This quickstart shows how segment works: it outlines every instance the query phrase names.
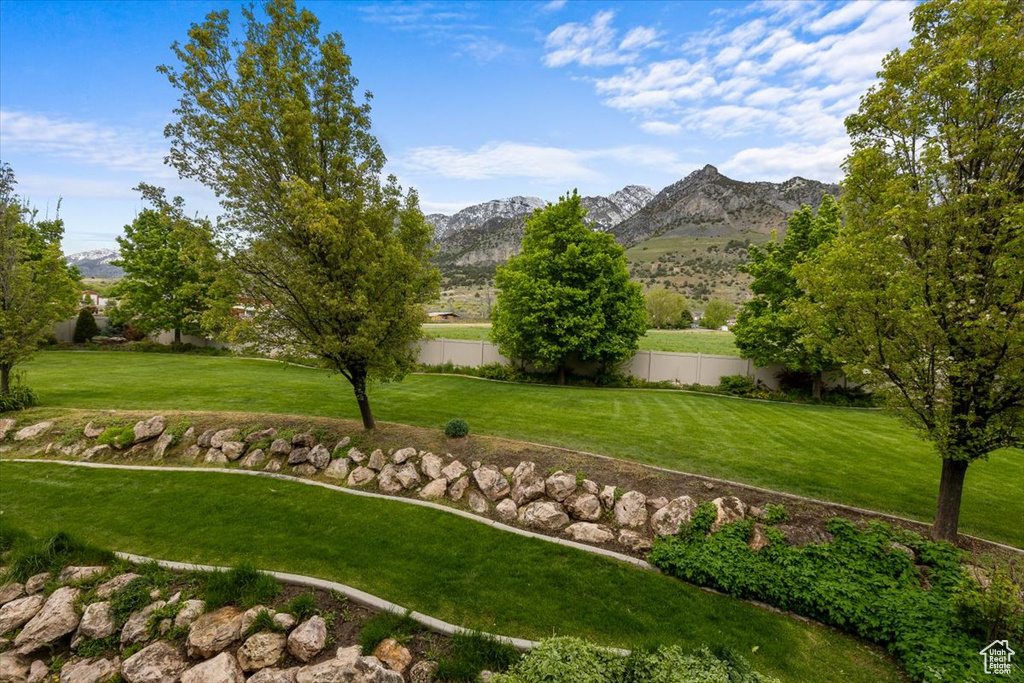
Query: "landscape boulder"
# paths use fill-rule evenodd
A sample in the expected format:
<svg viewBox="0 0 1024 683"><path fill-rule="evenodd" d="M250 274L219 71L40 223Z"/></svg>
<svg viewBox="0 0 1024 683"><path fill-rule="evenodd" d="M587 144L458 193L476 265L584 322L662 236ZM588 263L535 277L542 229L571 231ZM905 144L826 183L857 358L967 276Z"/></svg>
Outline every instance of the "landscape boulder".
<svg viewBox="0 0 1024 683"><path fill-rule="evenodd" d="M635 491L629 491L621 496L614 506L614 513L616 521L622 526L634 528L641 528L647 523L646 497L642 493Z"/></svg>
<svg viewBox="0 0 1024 683"><path fill-rule="evenodd" d="M43 435L53 427L55 423L51 421L45 421L29 426L25 427L17 431L14 435L14 441L21 441L37 437Z"/></svg>
<svg viewBox="0 0 1024 683"><path fill-rule="evenodd" d="M398 477L398 472L396 466L388 462L380 471L378 475L378 486L381 491L388 494L394 494L399 492L404 488Z"/></svg>
<svg viewBox="0 0 1024 683"><path fill-rule="evenodd" d="M157 440L153 447L153 458L158 460L163 459L174 440L174 435L169 432L163 432Z"/></svg>
<svg viewBox="0 0 1024 683"><path fill-rule="evenodd" d="M16 420L8 418L0 419L0 441L2 441L6 438L8 433L16 426ZM89 431L92 424L91 422L85 427L85 435L90 437ZM102 433L103 429L100 429L99 433L92 436L89 438L94 438Z"/></svg>
<svg viewBox="0 0 1024 683"><path fill-rule="evenodd" d="M745 518L746 506L741 500L734 496L716 498L712 502L716 509L716 519L711 528L711 532L715 533L725 524L741 521Z"/></svg>
<svg viewBox="0 0 1024 683"><path fill-rule="evenodd" d="M511 521L516 519L518 514L518 507L511 498L504 498L496 506L496 515L503 521Z"/></svg>
<svg viewBox="0 0 1024 683"><path fill-rule="evenodd" d="M87 580L107 572L107 567L103 566L70 566L63 569L58 576L57 581L61 583L71 583Z"/></svg>
<svg viewBox="0 0 1024 683"><path fill-rule="evenodd" d="M162 608L167 604L163 601L157 601L131 614L122 628L120 640L122 647L126 647L135 643L148 639L149 635L149 620L152 613Z"/></svg>
<svg viewBox="0 0 1024 683"><path fill-rule="evenodd" d="M570 495L574 493L577 487L576 475L562 471L558 471L547 478L545 482L545 489L547 496L559 502L566 500Z"/></svg>
<svg viewBox="0 0 1024 683"><path fill-rule="evenodd" d="M519 519L524 525L548 531L554 531L562 528L569 524L570 520L563 507L558 503L547 501L534 501L519 510Z"/></svg>
<svg viewBox="0 0 1024 683"><path fill-rule="evenodd" d="M328 467L331 462L331 455L327 448L318 444L311 449L307 458L309 463L314 466L317 470L322 470Z"/></svg>
<svg viewBox="0 0 1024 683"><path fill-rule="evenodd" d="M37 594L11 601L0 607L0 636L23 626L39 613L45 602L45 596Z"/></svg>
<svg viewBox="0 0 1024 683"><path fill-rule="evenodd" d="M225 464L229 461L220 448L211 447L207 452L203 462L213 464Z"/></svg>
<svg viewBox="0 0 1024 683"><path fill-rule="evenodd" d="M277 430L272 427L265 429L251 432L244 437L245 443L250 444L267 439L273 439L277 434Z"/></svg>
<svg viewBox="0 0 1024 683"><path fill-rule="evenodd" d="M599 499L603 507L607 510L612 510L615 503L616 486L607 485L600 490Z"/></svg>
<svg viewBox="0 0 1024 683"><path fill-rule="evenodd" d="M469 490L467 497L467 503L472 511L477 514L485 514L489 509L489 505L485 496L475 490Z"/></svg>
<svg viewBox="0 0 1024 683"><path fill-rule="evenodd" d="M689 522L698 504L689 496L680 496L655 512L651 517L651 527L654 534L661 536L676 536L683 524Z"/></svg>
<svg viewBox="0 0 1024 683"><path fill-rule="evenodd" d="M454 482L464 475L467 469L459 460L454 460L442 469L442 473L449 482Z"/></svg>
<svg viewBox="0 0 1024 683"><path fill-rule="evenodd" d="M0 655L0 683L26 683L30 672L30 665L28 661L14 652L2 652Z"/></svg>
<svg viewBox="0 0 1024 683"><path fill-rule="evenodd" d="M30 664L29 672L26 683L45 683L49 677L49 670L46 664L41 660L37 659Z"/></svg>
<svg viewBox="0 0 1024 683"><path fill-rule="evenodd" d="M221 448L226 442L238 440L241 436L241 431L236 428L226 428L215 432L210 439L210 446L216 448Z"/></svg>
<svg viewBox="0 0 1024 683"><path fill-rule="evenodd" d="M278 438L273 441L269 449L271 454L276 455L286 455L290 454L292 447L290 441L282 438Z"/></svg>
<svg viewBox="0 0 1024 683"><path fill-rule="evenodd" d="M87 461L91 460L97 456L105 454L111 450L110 446L105 444L100 444L86 449L81 453L80 458L82 460Z"/></svg>
<svg viewBox="0 0 1024 683"><path fill-rule="evenodd" d="M212 447L212 439L217 430L209 429L204 431L203 431L197 439L196 444L198 447L207 449Z"/></svg>
<svg viewBox="0 0 1024 683"><path fill-rule="evenodd" d="M317 469L312 464L308 463L303 463L294 467L293 472L294 476L307 477L313 476L317 473Z"/></svg>
<svg viewBox="0 0 1024 683"><path fill-rule="evenodd" d="M419 493L420 497L426 499L435 499L444 497L447 489L447 481L445 478L441 477L430 482L421 489Z"/></svg>
<svg viewBox="0 0 1024 683"><path fill-rule="evenodd" d="M324 472L325 476L334 479L343 480L347 478L350 472L350 460L346 457L341 457L331 461Z"/></svg>
<svg viewBox="0 0 1024 683"><path fill-rule="evenodd" d="M384 638L373 651L373 656L385 664L391 669L399 673L403 673L412 661L412 655L408 649L392 638Z"/></svg>
<svg viewBox="0 0 1024 683"><path fill-rule="evenodd" d="M377 472L381 471L387 462L382 450L380 449L375 449L369 457L367 465L368 468Z"/></svg>
<svg viewBox="0 0 1024 683"><path fill-rule="evenodd" d="M510 487L508 482L502 472L495 467L491 466L483 466L474 471L472 475L481 492L491 500L496 501L503 497L507 496L510 491Z"/></svg>
<svg viewBox="0 0 1024 683"><path fill-rule="evenodd" d="M307 666L300 668L296 675L296 683L404 683L403 675L387 668L374 656L357 656L353 661L346 659L331 659L313 666Z"/></svg>
<svg viewBox="0 0 1024 683"><path fill-rule="evenodd" d="M622 545L635 552L645 552L650 550L652 546L651 540L638 532L628 529L620 529L618 536L618 542Z"/></svg>
<svg viewBox="0 0 1024 683"><path fill-rule="evenodd" d="M292 445L296 447L301 447L312 448L316 443L315 437L309 433L298 433L293 436L291 440Z"/></svg>
<svg viewBox="0 0 1024 683"><path fill-rule="evenodd" d="M103 639L113 635L116 629L111 604L108 600L89 604L85 607L75 638Z"/></svg>
<svg viewBox="0 0 1024 683"><path fill-rule="evenodd" d="M420 483L421 479L418 473L415 465L411 462L407 462L397 468L396 476L401 485L405 489L411 489Z"/></svg>
<svg viewBox="0 0 1024 683"><path fill-rule="evenodd" d="M20 654L29 654L39 648L73 632L80 622L80 617L75 609L75 602L81 593L78 589L70 587L61 587L52 593L38 613L27 623L22 631L15 639L14 644Z"/></svg>
<svg viewBox="0 0 1024 683"><path fill-rule="evenodd" d="M180 683L244 683L245 676L236 658L227 652L223 652L213 658L198 664L182 673Z"/></svg>
<svg viewBox="0 0 1024 683"><path fill-rule="evenodd" d="M299 667L293 667L286 669L280 669L271 667L260 670L255 673L247 679L247 683L296 683L296 678Z"/></svg>
<svg viewBox="0 0 1024 683"><path fill-rule="evenodd" d="M50 580L52 576L51 572L42 572L32 576L25 582L25 591L29 594L35 594L41 591Z"/></svg>
<svg viewBox="0 0 1024 683"><path fill-rule="evenodd" d="M448 491L449 498L454 501L461 500L469 485L469 480L467 476L462 476L450 484Z"/></svg>
<svg viewBox="0 0 1024 683"><path fill-rule="evenodd" d="M23 583L11 582L0 586L0 606L4 605L25 595L25 589Z"/></svg>
<svg viewBox="0 0 1024 683"><path fill-rule="evenodd" d="M421 460L421 468L425 477L431 480L436 480L444 477L443 471L443 460L438 456L431 453L426 453Z"/></svg>
<svg viewBox="0 0 1024 683"><path fill-rule="evenodd" d="M371 482L375 478L376 474L374 471L366 467L359 466L355 468L349 475L347 482L349 486L363 486Z"/></svg>
<svg viewBox="0 0 1024 683"><path fill-rule="evenodd" d="M59 676L59 683L104 683L112 679L118 672L120 667L116 659L95 658L67 662L61 669Z"/></svg>
<svg viewBox="0 0 1024 683"><path fill-rule="evenodd" d="M222 452L229 461L236 461L243 455L247 447L247 444L241 441L225 441L220 447Z"/></svg>
<svg viewBox="0 0 1024 683"><path fill-rule="evenodd" d="M307 462L311 449L308 447L301 446L295 448L289 453L287 461L288 464L293 466L305 463Z"/></svg>
<svg viewBox="0 0 1024 683"><path fill-rule="evenodd" d="M133 580L139 578L138 574L128 572L114 577L97 587L96 592L97 597L103 599L108 598L124 589Z"/></svg>
<svg viewBox="0 0 1024 683"><path fill-rule="evenodd" d="M348 452L347 457L355 463L359 464L363 463L366 459L366 455L361 451L357 448L351 447Z"/></svg>
<svg viewBox="0 0 1024 683"><path fill-rule="evenodd" d="M185 600L174 619L173 624L175 628L188 628L205 610L205 602L197 599Z"/></svg>
<svg viewBox="0 0 1024 683"><path fill-rule="evenodd" d="M163 416L157 415L145 421L140 421L136 423L133 429L134 437L134 443L138 443L159 437L165 431L166 427L166 421Z"/></svg>
<svg viewBox="0 0 1024 683"><path fill-rule="evenodd" d="M418 451L412 447L407 447L395 451L392 455L392 461L397 465L403 464L408 460L416 456Z"/></svg>
<svg viewBox="0 0 1024 683"><path fill-rule="evenodd" d="M239 639L242 613L236 608L232 606L226 606L200 616L193 621L189 627L186 643L189 657L208 659L219 653Z"/></svg>
<svg viewBox="0 0 1024 683"><path fill-rule="evenodd" d="M414 665L410 670L409 678L411 683L432 683L439 665L438 662L429 660L421 660Z"/></svg>
<svg viewBox="0 0 1024 683"><path fill-rule="evenodd" d="M589 543L607 543L615 540L615 535L605 526L589 522L577 522L565 528L564 533L574 540Z"/></svg>
<svg viewBox="0 0 1024 683"><path fill-rule="evenodd" d="M544 496L545 486L544 478L537 473L537 467L535 463L528 461L519 463L513 471L512 478L511 498L518 507Z"/></svg>
<svg viewBox="0 0 1024 683"><path fill-rule="evenodd" d="M289 635L287 639L287 651L303 662L308 662L323 650L326 644L327 634L326 624L322 617L316 615L298 625Z"/></svg>
<svg viewBox="0 0 1024 683"><path fill-rule="evenodd" d="M241 464L242 467L248 469L258 469L266 462L267 456L264 450L260 449L256 449L246 455Z"/></svg>
<svg viewBox="0 0 1024 683"><path fill-rule="evenodd" d="M237 653L238 662L242 670L247 672L254 671L268 667L276 666L282 658L287 644L287 638L283 633L263 632L254 635L247 639L239 649Z"/></svg>
<svg viewBox="0 0 1024 683"><path fill-rule="evenodd" d="M187 663L178 650L165 641L159 640L142 649L124 661L121 668L122 675L127 683L178 683L180 675L187 668Z"/></svg>
<svg viewBox="0 0 1024 683"><path fill-rule="evenodd" d="M565 500L564 505L570 516L576 519L588 522L594 522L600 519L602 512L602 506L597 496L590 493L579 492L571 495Z"/></svg>

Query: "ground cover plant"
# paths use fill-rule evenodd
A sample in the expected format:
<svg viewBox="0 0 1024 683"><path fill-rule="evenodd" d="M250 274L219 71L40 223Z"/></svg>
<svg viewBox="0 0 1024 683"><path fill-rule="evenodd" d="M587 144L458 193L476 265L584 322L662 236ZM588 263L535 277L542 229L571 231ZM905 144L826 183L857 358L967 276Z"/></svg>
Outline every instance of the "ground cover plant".
<svg viewBox="0 0 1024 683"><path fill-rule="evenodd" d="M914 681L980 680L983 665L977 653L992 639L1007 639L1015 644L1024 640L1024 610L1017 586L984 589L961 568L961 552L949 544L932 542L913 534L875 522L862 529L839 517L828 522L834 541L797 547L787 545L781 532L768 525L761 530L771 545L755 551L748 544L756 529L753 519L728 525L708 536L715 519L715 507L704 503L677 537L658 539L650 556L651 562L668 573L695 584L712 587L740 597L762 601L821 621L887 647L901 662Z"/></svg>
<svg viewBox="0 0 1024 683"><path fill-rule="evenodd" d="M373 386L374 398L389 421L440 429L455 414L470 422L473 432L582 450L679 470L713 476L929 521L933 513L940 469L928 445L895 420L878 411L757 402L716 396L641 390L603 390L495 383L451 376L414 375L400 383ZM44 406L111 409L221 410L355 418L358 414L340 385L324 371L235 358L131 354L44 352L25 366ZM1024 494L1009 482L1024 482L1024 461L1015 450L1003 450L973 465L963 504L963 531L1024 548Z"/></svg>
<svg viewBox="0 0 1024 683"><path fill-rule="evenodd" d="M818 681L825 677L867 682L901 680L892 662L846 636L718 595L709 594L671 578L583 552L509 534L446 513L343 494L289 482L207 473L131 472L0 462L0 502L4 518L39 536L61 528L95 545L172 560L233 566L246 559L262 569L287 571L339 581L432 616L487 632L537 638L560 634L581 636L602 644L628 647L643 642L675 643L688 650L713 642L746 654L757 669L788 681Z"/></svg>

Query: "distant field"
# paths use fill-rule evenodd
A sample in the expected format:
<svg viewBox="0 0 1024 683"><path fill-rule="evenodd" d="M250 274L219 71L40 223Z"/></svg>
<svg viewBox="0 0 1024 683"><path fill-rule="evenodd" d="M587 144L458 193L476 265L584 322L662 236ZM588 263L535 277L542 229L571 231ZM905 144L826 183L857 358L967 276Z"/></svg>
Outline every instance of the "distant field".
<svg viewBox="0 0 1024 683"><path fill-rule="evenodd" d="M734 342L734 335L730 332L714 330L651 330L639 340L640 350L734 356L740 356ZM462 340L489 341L490 323L436 323L423 325L424 335L428 337Z"/></svg>

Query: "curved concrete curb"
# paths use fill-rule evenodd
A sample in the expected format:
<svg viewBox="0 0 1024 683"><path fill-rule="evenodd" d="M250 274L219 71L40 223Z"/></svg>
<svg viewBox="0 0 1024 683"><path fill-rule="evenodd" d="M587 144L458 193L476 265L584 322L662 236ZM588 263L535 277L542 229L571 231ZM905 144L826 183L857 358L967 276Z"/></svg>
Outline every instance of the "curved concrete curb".
<svg viewBox="0 0 1024 683"><path fill-rule="evenodd" d="M199 473L216 473L262 477L319 487L346 494L423 507L451 514L507 532L556 544L617 560L650 571L661 572L646 561L621 553L561 538L540 534L508 525L461 510L428 501L375 493L277 473L238 469L195 467L135 465L57 460L53 459L7 458L2 462L33 463L43 463L85 468L142 471L165 471Z"/></svg>
<svg viewBox="0 0 1024 683"><path fill-rule="evenodd" d="M260 570L285 584L339 592L353 602L374 610L407 613L414 620L435 633L451 636L469 630L424 614L410 610L361 590L340 583L317 578L283 572ZM126 553L117 552L115 555L135 564L155 563L164 568L180 571L197 571L210 572L229 571L231 567L224 567L184 563L158 559ZM510 645L521 651L527 651L537 646L540 642L500 635L485 633L483 634ZM629 651L613 650L627 655Z"/></svg>

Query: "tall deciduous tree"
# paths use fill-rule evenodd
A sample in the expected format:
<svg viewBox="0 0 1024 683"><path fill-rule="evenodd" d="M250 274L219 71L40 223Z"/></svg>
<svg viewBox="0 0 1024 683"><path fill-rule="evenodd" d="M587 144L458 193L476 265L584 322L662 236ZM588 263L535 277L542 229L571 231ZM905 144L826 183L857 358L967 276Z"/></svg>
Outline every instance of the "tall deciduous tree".
<svg viewBox="0 0 1024 683"><path fill-rule="evenodd" d="M702 314L700 323L701 327L708 329L717 329L726 324L735 311L735 307L732 303L719 299L711 299L706 305Z"/></svg>
<svg viewBox="0 0 1024 683"><path fill-rule="evenodd" d="M0 395L9 395L11 387L11 372L14 366L32 355L41 340L51 333L54 323L72 315L78 298L79 282L75 271L66 266L60 243L63 232L63 223L60 218L36 222L34 213L15 193L15 178L10 166L3 163L0 167Z"/></svg>
<svg viewBox="0 0 1024 683"><path fill-rule="evenodd" d="M914 38L906 52L894 51L884 60L880 83L863 96L859 111L846 120L854 151L847 160L843 196L845 226L818 264L803 267L797 279L816 299L804 308L819 343L861 381L885 397L934 444L943 462L933 537L954 541L968 464L1002 447L1020 446L1024 440L1024 133L1024 4L1011 0L931 0L913 9Z"/></svg>
<svg viewBox="0 0 1024 683"><path fill-rule="evenodd" d="M586 362L597 362L606 367L629 357L638 347L638 339L646 330L646 314L641 286L630 281L623 248L616 243L610 234L591 231L585 224L585 211L575 190L556 204L537 210L526 222L522 252L498 269L495 280L499 292L497 306L493 315L492 337L504 355L558 370L560 384L564 383L567 364L573 358Z"/></svg>
<svg viewBox="0 0 1024 683"><path fill-rule="evenodd" d="M816 214L805 204L789 219L786 233L781 243L776 236L763 247L749 246L750 261L744 269L754 277L750 287L754 296L743 304L734 327L735 342L742 355L763 367L778 363L790 369L812 375L812 394L820 399L823 371L836 367L835 362L820 346L804 343L802 321L793 313L797 303L806 298L806 293L798 284L793 270L796 266L813 258L819 248L833 239L838 232L841 223L839 205L832 196L825 194Z"/></svg>
<svg viewBox="0 0 1024 683"><path fill-rule="evenodd" d="M187 217L182 197L166 200L164 189L142 183L137 188L152 208L144 208L131 224L124 226L124 236L117 238L120 249L120 258L112 264L122 267L126 274L116 287L115 294L120 299L119 316L131 321L133 327L145 333L173 329L175 343L180 343L182 332L199 333L201 319L210 306L210 288L217 276L218 264L217 251L214 245L212 224L207 220Z"/></svg>
<svg viewBox="0 0 1024 683"><path fill-rule="evenodd" d="M674 329L689 328L693 322L693 318L688 300L682 294L662 288L651 290L644 295L649 327L656 329Z"/></svg>
<svg viewBox="0 0 1024 683"><path fill-rule="evenodd" d="M357 99L357 83L340 34L320 35L319 20L308 10L297 10L292 0L273 0L265 5L266 22L256 18L253 8L243 9L244 34L238 42L231 41L227 11L210 13L204 23L190 27L188 44L172 46L180 66L160 68L181 95L175 119L164 132L171 141L170 161L182 176L198 179L220 195L225 212L224 232L254 315L255 340L273 350L320 357L351 382L366 428L375 426L367 393L368 379L399 379L411 368L423 313L421 304L436 297L440 277L429 261L433 230L424 220L414 192L403 197L394 177L381 180L386 157L371 132L369 93Z"/></svg>

